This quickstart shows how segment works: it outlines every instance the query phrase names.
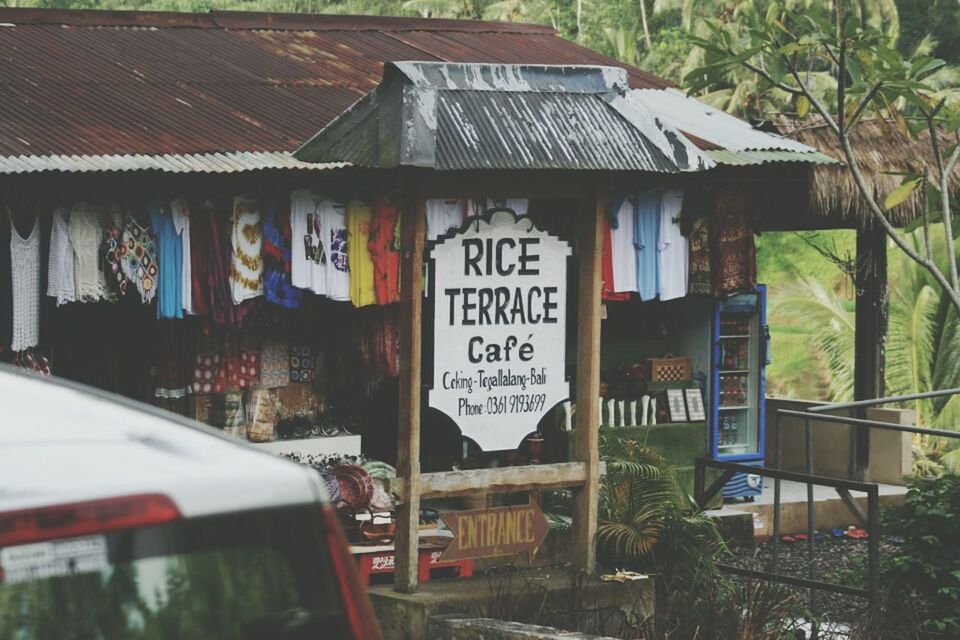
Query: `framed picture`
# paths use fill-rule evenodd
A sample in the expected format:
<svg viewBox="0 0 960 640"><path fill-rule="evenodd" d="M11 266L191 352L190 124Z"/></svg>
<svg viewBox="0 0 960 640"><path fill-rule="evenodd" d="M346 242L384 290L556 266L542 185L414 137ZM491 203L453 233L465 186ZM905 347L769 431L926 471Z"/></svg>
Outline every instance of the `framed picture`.
<svg viewBox="0 0 960 640"><path fill-rule="evenodd" d="M689 388L684 390L686 399L686 404L688 411L690 421L702 421L706 419L702 396L699 388Z"/></svg>
<svg viewBox="0 0 960 640"><path fill-rule="evenodd" d="M668 404L671 422L686 422L688 419L684 399L684 392L680 389L667 389Z"/></svg>

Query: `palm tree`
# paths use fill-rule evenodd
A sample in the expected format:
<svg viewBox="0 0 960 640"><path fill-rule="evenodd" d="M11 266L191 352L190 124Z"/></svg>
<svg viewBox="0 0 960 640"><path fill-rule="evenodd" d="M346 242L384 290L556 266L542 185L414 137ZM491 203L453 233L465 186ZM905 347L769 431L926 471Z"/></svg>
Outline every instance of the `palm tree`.
<svg viewBox="0 0 960 640"><path fill-rule="evenodd" d="M960 387L960 320L950 300L928 272L899 252L891 272L889 327L886 349L886 390L889 395L913 394L936 389ZM854 314L837 295L810 278L802 280L775 293L771 311L775 314L792 317L798 325L815 329L810 332L811 340L820 361L829 374L830 400L839 402L853 400L855 325ZM960 396L912 401L909 406L916 411L918 424L934 428L960 430ZM949 470L960 470L960 447L956 440L937 439L920 440L919 461L938 462ZM934 255L945 255L943 234L935 234L932 239ZM918 250L922 245L921 229L910 234L911 241Z"/></svg>

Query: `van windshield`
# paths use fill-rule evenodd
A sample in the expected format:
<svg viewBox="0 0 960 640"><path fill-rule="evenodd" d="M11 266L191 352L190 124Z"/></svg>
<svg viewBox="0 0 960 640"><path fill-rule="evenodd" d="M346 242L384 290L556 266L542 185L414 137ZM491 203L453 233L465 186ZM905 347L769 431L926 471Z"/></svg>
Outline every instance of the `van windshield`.
<svg viewBox="0 0 960 640"><path fill-rule="evenodd" d="M7 549L0 571L0 640L54 640L251 639L348 638L350 634L318 507L309 505L191 519L155 526Z"/></svg>

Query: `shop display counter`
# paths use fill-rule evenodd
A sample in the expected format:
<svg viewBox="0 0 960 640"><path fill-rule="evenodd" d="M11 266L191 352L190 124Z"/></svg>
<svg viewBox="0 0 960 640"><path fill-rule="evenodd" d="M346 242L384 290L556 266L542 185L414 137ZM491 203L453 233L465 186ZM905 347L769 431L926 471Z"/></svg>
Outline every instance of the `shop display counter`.
<svg viewBox="0 0 960 640"><path fill-rule="evenodd" d="M254 447L277 455L298 454L302 456L328 456L332 455L351 456L359 456L361 452L361 435L343 434L341 435L299 439L279 440L263 443L251 443Z"/></svg>

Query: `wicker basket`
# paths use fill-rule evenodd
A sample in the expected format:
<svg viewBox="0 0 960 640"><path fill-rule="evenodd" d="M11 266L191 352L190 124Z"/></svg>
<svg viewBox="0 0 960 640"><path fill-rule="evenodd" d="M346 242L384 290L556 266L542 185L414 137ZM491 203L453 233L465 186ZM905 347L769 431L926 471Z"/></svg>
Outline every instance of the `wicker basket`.
<svg viewBox="0 0 960 640"><path fill-rule="evenodd" d="M692 370L691 359L687 357L676 357L671 354L667 354L661 358L651 358L648 360L650 365L650 380L653 382L678 382L691 380Z"/></svg>

